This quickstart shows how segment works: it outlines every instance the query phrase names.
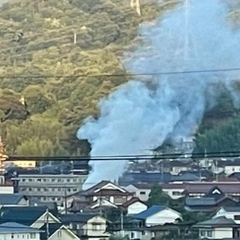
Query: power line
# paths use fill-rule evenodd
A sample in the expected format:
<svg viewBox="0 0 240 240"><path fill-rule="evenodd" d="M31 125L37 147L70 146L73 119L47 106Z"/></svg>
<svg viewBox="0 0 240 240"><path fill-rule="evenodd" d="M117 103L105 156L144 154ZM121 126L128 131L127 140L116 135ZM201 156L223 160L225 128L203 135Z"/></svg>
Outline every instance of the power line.
<svg viewBox="0 0 240 240"><path fill-rule="evenodd" d="M4 161L20 161L18 160L25 161L33 160L40 161L80 161L78 162L85 161L109 161L136 160L155 160L168 159L175 158L179 159L194 158L216 158L235 157L239 157L240 155L240 149L239 151L218 152L214 152L186 153L165 153L156 155L152 154L142 155L123 155L101 156L8 156L10 157Z"/></svg>
<svg viewBox="0 0 240 240"><path fill-rule="evenodd" d="M240 71L240 66L239 68L235 68L217 69L195 70L183 71L172 71L166 72L146 73L136 73L130 74L132 73L120 74L95 74L97 75L91 74L87 75L83 74L75 75L29 75L18 75L20 76L12 75L0 76L0 79L4 79L7 78L11 79L28 78L76 78L83 77L81 78L94 77L120 77L127 76L131 77L138 76L150 76L169 75L173 75L188 74L207 73L212 73L231 72Z"/></svg>

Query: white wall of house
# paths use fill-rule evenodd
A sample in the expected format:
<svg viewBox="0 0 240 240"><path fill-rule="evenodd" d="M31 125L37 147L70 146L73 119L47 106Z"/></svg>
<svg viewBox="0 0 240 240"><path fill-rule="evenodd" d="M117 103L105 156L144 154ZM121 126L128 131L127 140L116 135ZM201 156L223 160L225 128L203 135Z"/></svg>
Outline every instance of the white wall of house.
<svg viewBox="0 0 240 240"><path fill-rule="evenodd" d="M136 202L134 203L130 205L129 205L127 209L128 215L137 214L141 212L146 210L147 208L148 207L144 204L140 202Z"/></svg>
<svg viewBox="0 0 240 240"><path fill-rule="evenodd" d="M199 236L202 240L204 238L213 239L231 239L233 236L233 232L232 228L217 228L209 229L205 228L203 229L199 229Z"/></svg>
<svg viewBox="0 0 240 240"><path fill-rule="evenodd" d="M8 186L2 185L4 186L0 186L0 194L13 194L14 193L14 189L13 186Z"/></svg>
<svg viewBox="0 0 240 240"><path fill-rule="evenodd" d="M15 240L13 239L22 240L40 240L40 234L38 233L12 233L14 234L10 233L0 233L0 239L3 240Z"/></svg>
<svg viewBox="0 0 240 240"><path fill-rule="evenodd" d="M99 216L96 216L88 220L87 224L85 224L82 228L86 233L88 236L95 237L93 236L100 237L101 235L101 239L107 239L110 235L110 234L106 232L107 224L105 219Z"/></svg>
<svg viewBox="0 0 240 240"><path fill-rule="evenodd" d="M146 219L146 226L162 225L166 223L173 223L177 220L175 219L182 219L181 214L174 210L169 208L167 208L151 216Z"/></svg>
<svg viewBox="0 0 240 240"><path fill-rule="evenodd" d="M62 228L58 230L50 236L48 240L80 240L77 236L66 229L64 228Z"/></svg>
<svg viewBox="0 0 240 240"><path fill-rule="evenodd" d="M184 196L184 190L183 188L165 189L163 187L163 192L167 193L172 199L178 199Z"/></svg>
<svg viewBox="0 0 240 240"><path fill-rule="evenodd" d="M177 175L182 171L187 171L188 169L188 167L182 166L173 166L171 169L170 173L173 175Z"/></svg>
<svg viewBox="0 0 240 240"><path fill-rule="evenodd" d="M148 240L152 240L150 239L154 236L153 235L150 231L134 231L124 230L122 231L118 231L114 232L114 235L121 237L124 236L129 236L127 237L131 240L135 239Z"/></svg>
<svg viewBox="0 0 240 240"><path fill-rule="evenodd" d="M139 198L140 200L145 202L146 201L148 200L150 192L151 192L151 189L139 189L132 185L130 185L124 188L129 192L134 193L134 196Z"/></svg>
<svg viewBox="0 0 240 240"><path fill-rule="evenodd" d="M236 172L240 172L240 166L225 166L224 171L226 175L231 175L231 174Z"/></svg>
<svg viewBox="0 0 240 240"><path fill-rule="evenodd" d="M224 208L220 208L217 213L212 217L214 218L221 217L223 216L229 219L233 219L237 224L240 224L240 211L238 212L227 212Z"/></svg>

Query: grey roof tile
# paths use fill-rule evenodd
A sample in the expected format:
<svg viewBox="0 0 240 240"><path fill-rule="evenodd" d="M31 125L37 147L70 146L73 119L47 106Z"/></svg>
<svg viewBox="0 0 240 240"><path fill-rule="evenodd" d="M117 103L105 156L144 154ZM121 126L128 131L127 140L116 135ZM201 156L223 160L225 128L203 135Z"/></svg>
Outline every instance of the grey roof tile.
<svg viewBox="0 0 240 240"><path fill-rule="evenodd" d="M40 232L40 230L35 228L30 227L25 225L14 222L5 222L7 223L0 224L0 233L31 233L31 232L33 233Z"/></svg>

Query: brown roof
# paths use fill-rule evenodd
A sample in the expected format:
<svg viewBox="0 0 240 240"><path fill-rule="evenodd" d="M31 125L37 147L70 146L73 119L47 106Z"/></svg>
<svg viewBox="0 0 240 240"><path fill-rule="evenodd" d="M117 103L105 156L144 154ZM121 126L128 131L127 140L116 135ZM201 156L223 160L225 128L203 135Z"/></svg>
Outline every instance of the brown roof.
<svg viewBox="0 0 240 240"><path fill-rule="evenodd" d="M205 193L209 192L212 188L217 187L223 192L226 193L230 194L233 193L240 193L240 186L239 182L203 182L199 183L193 182L195 183L186 183L186 185L185 190L189 193Z"/></svg>
<svg viewBox="0 0 240 240"><path fill-rule="evenodd" d="M132 197L131 199L125 202L122 206L122 207L126 208L130 206L132 204L137 202L141 202L141 203L145 204L145 203L141 201L138 197Z"/></svg>
<svg viewBox="0 0 240 240"><path fill-rule="evenodd" d="M116 189L117 190L109 189L103 189L99 191L94 193L94 192L88 194L89 198L91 196L129 196L133 195L132 193L125 191L127 192L121 192L120 190Z"/></svg>

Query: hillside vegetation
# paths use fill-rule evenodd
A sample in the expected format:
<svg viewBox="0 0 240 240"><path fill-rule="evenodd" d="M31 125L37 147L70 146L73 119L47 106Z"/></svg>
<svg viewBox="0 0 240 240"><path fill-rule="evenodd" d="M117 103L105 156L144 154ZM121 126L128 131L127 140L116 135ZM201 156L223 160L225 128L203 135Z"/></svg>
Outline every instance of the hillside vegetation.
<svg viewBox="0 0 240 240"><path fill-rule="evenodd" d="M165 0L160 6L153 3L143 4L141 17L130 6L130 1L116 0L25 0L13 1L3 5L0 9L0 40L1 44L0 55L0 113L1 125L0 132L6 147L8 154L29 155L43 155L86 154L89 150L87 144L76 139L76 131L82 123L83 119L90 115L97 115L96 105L99 99L111 92L119 85L127 81L127 77L122 76L125 72L120 60L122 53L128 50L138 42L137 33L140 23L144 21L151 21L178 2ZM103 77L104 73L113 76L109 77Z"/></svg>

